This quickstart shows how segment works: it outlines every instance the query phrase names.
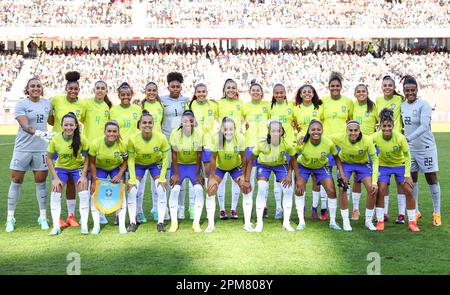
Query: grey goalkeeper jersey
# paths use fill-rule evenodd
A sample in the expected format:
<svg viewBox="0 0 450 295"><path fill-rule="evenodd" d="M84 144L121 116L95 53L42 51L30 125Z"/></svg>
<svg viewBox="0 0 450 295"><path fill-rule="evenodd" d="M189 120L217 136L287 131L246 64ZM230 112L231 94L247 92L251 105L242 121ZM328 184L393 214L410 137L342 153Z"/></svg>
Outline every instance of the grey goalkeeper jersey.
<svg viewBox="0 0 450 295"><path fill-rule="evenodd" d="M177 99L170 98L168 94L160 98L162 104L164 108L164 113L162 123L162 133L166 136L168 140L172 131L180 126L181 122L181 117L185 109L185 105L189 102L189 98L181 96Z"/></svg>
<svg viewBox="0 0 450 295"><path fill-rule="evenodd" d="M431 150L436 150L436 145L435 140L431 130L431 121L432 109L429 103L422 99L418 98L412 103L408 103L408 101L403 102L401 106L401 112L404 128L405 135L412 152L417 152Z"/></svg>
<svg viewBox="0 0 450 295"><path fill-rule="evenodd" d="M38 102L33 102L27 97L18 102L15 107L15 111L14 115L16 119L19 116L26 116L28 120L28 125L36 129L36 130L47 131L47 121L52 109L50 101L46 99L42 99ZM38 137L31 135L23 130L22 128L19 128L15 141L15 145L14 150L24 152L46 152L47 150L48 143Z"/></svg>

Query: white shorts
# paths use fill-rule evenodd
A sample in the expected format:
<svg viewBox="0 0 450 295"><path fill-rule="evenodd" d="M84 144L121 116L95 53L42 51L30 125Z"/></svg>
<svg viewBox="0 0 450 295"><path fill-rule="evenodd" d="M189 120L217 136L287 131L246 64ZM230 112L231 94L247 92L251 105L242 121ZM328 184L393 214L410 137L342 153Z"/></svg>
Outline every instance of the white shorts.
<svg viewBox="0 0 450 295"><path fill-rule="evenodd" d="M11 160L10 167L11 170L24 171L48 171L47 160L47 152L26 152L14 151L13 156Z"/></svg>
<svg viewBox="0 0 450 295"><path fill-rule="evenodd" d="M428 150L430 151L412 152L411 153L411 172L419 172L426 173L437 172L439 171L437 150Z"/></svg>

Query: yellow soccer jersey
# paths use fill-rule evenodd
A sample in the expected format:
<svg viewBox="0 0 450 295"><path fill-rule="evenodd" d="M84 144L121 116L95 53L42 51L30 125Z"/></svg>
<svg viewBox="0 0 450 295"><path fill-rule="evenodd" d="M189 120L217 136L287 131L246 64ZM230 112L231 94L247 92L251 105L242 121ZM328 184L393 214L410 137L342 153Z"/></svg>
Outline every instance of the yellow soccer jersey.
<svg viewBox="0 0 450 295"><path fill-rule="evenodd" d="M73 170L82 168L84 164L85 159L83 155L88 156L84 153L87 153L89 149L88 140L83 136L81 136L81 145L76 157L75 158L73 154L73 150L71 146L72 142L72 139L66 140L61 132L60 134L55 135L49 143L47 151L52 154L56 152L59 155L55 163L55 167L69 170Z"/></svg>
<svg viewBox="0 0 450 295"><path fill-rule="evenodd" d="M166 137L161 132L153 132L151 137L148 141L143 138L140 132L131 136L128 141L128 164L130 175L130 184L136 184L135 164L144 165L150 165L156 163L161 163L162 165L160 177L160 181L165 181L165 175L168 167L170 146L167 141Z"/></svg>
<svg viewBox="0 0 450 295"><path fill-rule="evenodd" d="M402 123L401 114L401 105L403 101L401 96L395 95L391 98L392 99L387 100L382 96L376 98L377 112L377 117L379 117L379 113L385 108L389 108L393 110L394 114L394 130L398 132L402 132L403 127Z"/></svg>
<svg viewBox="0 0 450 295"><path fill-rule="evenodd" d="M242 162L240 155L240 152L245 151L245 139L243 135L236 132L234 138L229 142L225 139L223 143L223 147L219 147L219 140L217 136L215 136L212 145L211 151L217 154L216 162L216 166L221 169L228 171L240 166L241 166Z"/></svg>
<svg viewBox="0 0 450 295"><path fill-rule="evenodd" d="M302 144L299 148L300 155L297 160L303 166L310 169L318 169L323 167L328 166L328 154L332 154L334 156L338 155L338 151L335 144L327 137L322 136L321 141L318 145L312 144L310 139L306 144Z"/></svg>
<svg viewBox="0 0 450 295"><path fill-rule="evenodd" d="M123 158L127 157L127 147L125 143L121 142L116 142L111 146L107 146L105 142L105 137L103 136L94 140L89 149L89 155L96 157L95 166L102 169L109 171L114 169L121 165L123 161Z"/></svg>
<svg viewBox="0 0 450 295"><path fill-rule="evenodd" d="M202 150L203 142L203 135L200 129L194 128L194 132L189 136L182 133L182 130L177 128L173 130L170 136L169 142L173 150L177 151L177 159L179 164L196 164L197 160L197 152Z"/></svg>
<svg viewBox="0 0 450 295"><path fill-rule="evenodd" d="M353 102L348 98L342 95L341 98L336 100L328 96L322 99L323 103L323 120L324 136L342 132L346 131L346 122L352 119L353 115Z"/></svg>
<svg viewBox="0 0 450 295"><path fill-rule="evenodd" d="M236 125L236 130L239 132L243 131L242 130L243 118L243 103L239 100L234 100L223 98L218 101L218 111L219 123L222 121L224 117L229 117L233 119Z"/></svg>
<svg viewBox="0 0 450 295"><path fill-rule="evenodd" d="M204 139L204 146L209 149L211 144L210 139L216 134L220 127L219 125L220 123L218 120L218 103L213 101L207 100L202 104L197 101L199 100L195 100L192 102L191 109L195 116L195 118L198 124L197 128L199 127L203 133ZM189 103L185 105L185 109L189 109Z"/></svg>
<svg viewBox="0 0 450 295"><path fill-rule="evenodd" d="M120 129L120 133L122 140L126 143L129 137L138 131L137 125L142 113L141 109L138 105L132 104L129 107L125 108L120 105L116 105L111 108L110 113L110 119L118 122Z"/></svg>
<svg viewBox="0 0 450 295"><path fill-rule="evenodd" d="M81 101L84 111L83 131L83 135L91 142L104 134L104 128L105 124L109 119L109 109L108 105L104 102L99 103L93 98Z"/></svg>
<svg viewBox="0 0 450 295"><path fill-rule="evenodd" d="M164 109L162 105L159 101L149 102L150 101L145 101L143 107L143 109L147 110L152 116L154 121L154 125L153 130L155 131L162 132L162 121L164 113Z"/></svg>
<svg viewBox="0 0 450 295"><path fill-rule="evenodd" d="M257 103L253 102L249 102L244 105L243 117L246 123L248 123L248 128L245 133L245 137L246 147L255 147L258 143L261 138L265 138L267 134L267 122L270 115L270 103L263 101Z"/></svg>
<svg viewBox="0 0 450 295"><path fill-rule="evenodd" d="M354 103L353 116L353 120L357 121L360 125L360 128L363 135L372 135L376 130L376 125L378 121L378 114L377 109L375 104L371 112L367 112L367 104L365 104L361 105L359 102L355 101Z"/></svg>
<svg viewBox="0 0 450 295"><path fill-rule="evenodd" d="M282 125L285 131L285 135L284 135L286 142L295 146L294 128L292 127L292 123L294 119L294 106L292 102L285 101L282 103L274 103L270 110L270 120L276 120L282 123Z"/></svg>
<svg viewBox="0 0 450 295"><path fill-rule="evenodd" d="M53 131L58 132L62 132L61 123L63 116L72 111L76 116L80 124L84 121L84 110L83 105L80 99L78 99L74 102L67 101L66 95L62 95L60 96L55 96L50 99L53 111L54 121Z"/></svg>
<svg viewBox="0 0 450 295"><path fill-rule="evenodd" d="M410 152L408 144L404 135L398 132L393 131L392 136L390 140L386 140L384 139L381 131L377 131L372 137L374 142L378 147L380 152L379 157L379 166L385 166L390 167L405 166L405 176L410 178L411 158Z"/></svg>
<svg viewBox="0 0 450 295"><path fill-rule="evenodd" d="M291 156L295 156L295 150L293 146L284 140L281 141L279 145L268 144L266 140L259 142L257 146L253 149L252 154L258 157L258 163L268 166L272 167L287 164L286 159L286 153Z"/></svg>
<svg viewBox="0 0 450 295"><path fill-rule="evenodd" d="M307 105L301 104L295 107L294 108L294 119L296 120L297 124L301 129L298 134L298 136L304 136L307 132L309 124L312 120L316 120L323 121L323 109L321 104L318 108L319 109L315 109L313 104Z"/></svg>

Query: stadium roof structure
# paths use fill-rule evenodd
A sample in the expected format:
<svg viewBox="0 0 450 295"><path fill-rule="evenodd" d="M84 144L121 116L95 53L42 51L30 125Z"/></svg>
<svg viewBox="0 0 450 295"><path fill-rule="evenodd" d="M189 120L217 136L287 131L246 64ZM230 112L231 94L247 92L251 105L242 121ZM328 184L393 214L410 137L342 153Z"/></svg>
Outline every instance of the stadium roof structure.
<svg viewBox="0 0 450 295"><path fill-rule="evenodd" d="M133 26L129 27L118 26L98 27L21 27L9 26L7 27L0 27L0 39L15 40L24 40L31 37L52 40L74 41L81 40L147 40L170 39L261 39L291 40L316 39L359 40L367 40L381 38L446 38L450 37L450 28L420 29L369 29L365 28L333 29L287 28L270 26L256 29L252 28L245 29L237 28L213 28L209 29L193 28L146 28Z"/></svg>

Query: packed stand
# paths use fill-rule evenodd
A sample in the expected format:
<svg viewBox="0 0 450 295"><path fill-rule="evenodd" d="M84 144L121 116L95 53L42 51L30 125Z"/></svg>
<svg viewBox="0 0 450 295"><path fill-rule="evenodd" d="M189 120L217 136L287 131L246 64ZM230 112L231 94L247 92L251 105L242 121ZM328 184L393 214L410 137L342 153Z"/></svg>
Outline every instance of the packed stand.
<svg viewBox="0 0 450 295"><path fill-rule="evenodd" d="M0 89L4 89L5 91L9 91L14 81L20 72L23 64L24 60L23 56L14 52L0 52Z"/></svg>

